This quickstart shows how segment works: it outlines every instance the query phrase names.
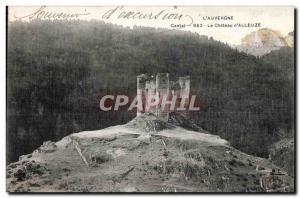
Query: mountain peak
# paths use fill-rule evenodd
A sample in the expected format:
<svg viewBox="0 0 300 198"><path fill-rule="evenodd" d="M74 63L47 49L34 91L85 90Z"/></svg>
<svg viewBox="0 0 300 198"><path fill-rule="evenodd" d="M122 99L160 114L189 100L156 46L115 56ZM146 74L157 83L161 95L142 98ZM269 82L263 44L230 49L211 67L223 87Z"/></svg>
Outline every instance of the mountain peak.
<svg viewBox="0 0 300 198"><path fill-rule="evenodd" d="M271 52L271 51L280 49L282 47L292 47L293 45L293 36L291 35L284 36L278 31L267 28L263 28L256 31L254 31L248 34L244 37L243 37L241 41L241 45L237 47L239 50L256 56L262 56Z"/></svg>

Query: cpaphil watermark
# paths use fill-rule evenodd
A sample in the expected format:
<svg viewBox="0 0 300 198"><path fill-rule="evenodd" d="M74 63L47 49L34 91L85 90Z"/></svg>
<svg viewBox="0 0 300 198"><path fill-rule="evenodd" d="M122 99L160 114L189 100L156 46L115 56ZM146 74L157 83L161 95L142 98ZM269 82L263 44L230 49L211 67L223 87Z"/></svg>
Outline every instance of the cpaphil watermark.
<svg viewBox="0 0 300 198"><path fill-rule="evenodd" d="M169 112L186 111L200 111L200 107L196 105L196 95L193 95L185 97L179 97L175 95L162 95L160 96L156 94L154 95L150 95L146 98L141 95L138 95L133 98L129 96L125 95L106 95L102 96L99 102L99 107L101 111L117 111L121 110L132 111L136 109L139 112L163 111Z"/></svg>
<svg viewBox="0 0 300 198"><path fill-rule="evenodd" d="M146 113L151 113L161 117L167 116L170 112L191 112L200 111L200 106L196 104L196 95L191 94L190 89L190 76L181 76L170 80L169 73L157 73L156 75L152 74L141 74L137 76L136 96L132 97L123 94L113 95L105 95L100 98L99 103L99 107L101 111L132 111L136 110L137 116Z"/></svg>

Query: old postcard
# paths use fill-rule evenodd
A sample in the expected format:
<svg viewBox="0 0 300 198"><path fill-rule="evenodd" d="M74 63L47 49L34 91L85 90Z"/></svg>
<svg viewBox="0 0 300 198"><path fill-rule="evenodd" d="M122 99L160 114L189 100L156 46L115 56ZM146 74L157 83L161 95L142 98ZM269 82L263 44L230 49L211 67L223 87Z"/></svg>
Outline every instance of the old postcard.
<svg viewBox="0 0 300 198"><path fill-rule="evenodd" d="M294 16L295 8L287 6L143 6L120 6L83 7L77 6L7 6L7 99L6 190L11 193L45 192L152 193L209 193L295 193L295 123Z"/></svg>

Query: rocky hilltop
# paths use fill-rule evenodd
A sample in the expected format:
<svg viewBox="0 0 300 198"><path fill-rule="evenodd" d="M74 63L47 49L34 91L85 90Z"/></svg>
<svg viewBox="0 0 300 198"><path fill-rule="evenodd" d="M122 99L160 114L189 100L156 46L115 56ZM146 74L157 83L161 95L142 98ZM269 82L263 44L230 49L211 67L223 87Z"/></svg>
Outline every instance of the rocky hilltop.
<svg viewBox="0 0 300 198"><path fill-rule="evenodd" d="M269 53L274 50L277 50L283 47L293 47L294 39L294 33L290 32L287 36L283 36L279 31L272 30L267 28L263 28L256 31L254 31L242 38L241 45L237 46L237 49L240 51L246 52L247 54L251 54L257 56L262 56Z"/></svg>
<svg viewBox="0 0 300 198"><path fill-rule="evenodd" d="M173 118L171 122L164 122L151 115L142 115L125 124L111 127L96 131L86 131L72 134L55 143L50 141L46 142L32 153L20 157L19 161L7 165L7 192L13 192L294 192L294 183L293 178L266 159L260 158L245 154L234 148L225 140L211 134L183 118Z"/></svg>

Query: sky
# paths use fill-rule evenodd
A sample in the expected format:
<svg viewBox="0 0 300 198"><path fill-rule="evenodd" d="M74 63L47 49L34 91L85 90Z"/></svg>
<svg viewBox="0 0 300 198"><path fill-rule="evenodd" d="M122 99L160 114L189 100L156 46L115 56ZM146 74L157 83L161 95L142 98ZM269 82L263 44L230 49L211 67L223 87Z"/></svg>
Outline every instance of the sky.
<svg viewBox="0 0 300 198"><path fill-rule="evenodd" d="M28 21L36 19L64 20L62 16L69 20L79 19L84 20L98 19L108 23L118 24L126 27L143 26L158 28L179 29L185 31L197 32L201 35L211 36L215 39L232 45L236 45L240 44L242 38L253 31L263 28L267 28L278 31L284 36L294 30L294 8L290 6L241 6L237 7L227 6L121 6L75 7L66 6L68 7L55 6L49 7L33 6L24 6L22 7L9 7L8 12L8 21L12 22L16 20ZM251 24L254 27L240 27ZM148 17L140 19L139 16L148 16ZM219 27L226 25L228 27Z"/></svg>

